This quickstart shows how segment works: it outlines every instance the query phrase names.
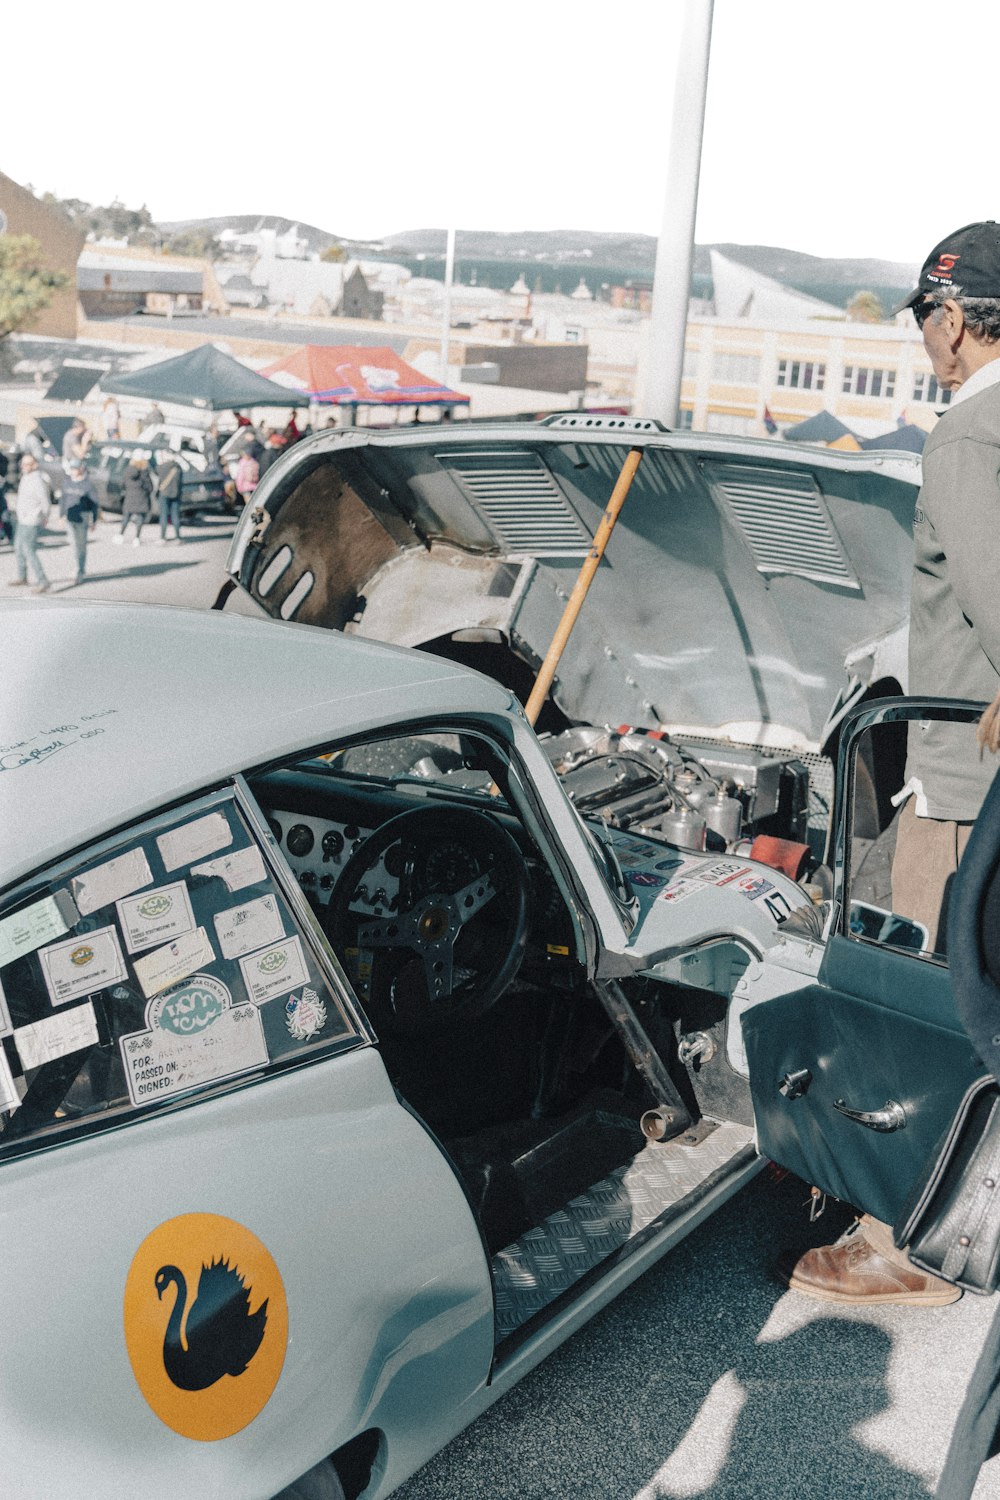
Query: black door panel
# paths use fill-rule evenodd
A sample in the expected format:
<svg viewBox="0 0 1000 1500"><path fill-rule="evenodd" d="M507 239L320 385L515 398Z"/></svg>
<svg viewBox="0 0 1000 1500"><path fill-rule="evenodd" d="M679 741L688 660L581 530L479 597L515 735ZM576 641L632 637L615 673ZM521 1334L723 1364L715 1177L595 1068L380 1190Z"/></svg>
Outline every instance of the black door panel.
<svg viewBox="0 0 1000 1500"><path fill-rule="evenodd" d="M970 1083L985 1072L955 1014L947 971L918 959L881 950L843 938L833 938L817 984L757 1006L744 1015L743 1024L761 1152L827 1192L891 1223ZM882 1132L850 1119L835 1108L835 1100L861 1111L880 1111L891 1101L902 1107L904 1127Z"/></svg>

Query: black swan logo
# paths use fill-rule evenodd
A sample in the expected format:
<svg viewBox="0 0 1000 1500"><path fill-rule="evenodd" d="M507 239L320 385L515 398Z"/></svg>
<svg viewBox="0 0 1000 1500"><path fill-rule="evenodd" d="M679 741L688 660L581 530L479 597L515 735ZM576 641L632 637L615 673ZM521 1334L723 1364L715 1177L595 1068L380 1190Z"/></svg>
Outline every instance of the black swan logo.
<svg viewBox="0 0 1000 1500"><path fill-rule="evenodd" d="M249 1310L251 1293L238 1269L220 1258L201 1266L196 1296L187 1311L186 1326L182 1335L187 1289L186 1279L178 1266L164 1265L155 1274L155 1285L159 1299L172 1282L178 1289L164 1339L163 1362L168 1378L180 1389L191 1391L204 1390L225 1375L240 1376L261 1346L266 1326L268 1299L251 1315Z"/></svg>

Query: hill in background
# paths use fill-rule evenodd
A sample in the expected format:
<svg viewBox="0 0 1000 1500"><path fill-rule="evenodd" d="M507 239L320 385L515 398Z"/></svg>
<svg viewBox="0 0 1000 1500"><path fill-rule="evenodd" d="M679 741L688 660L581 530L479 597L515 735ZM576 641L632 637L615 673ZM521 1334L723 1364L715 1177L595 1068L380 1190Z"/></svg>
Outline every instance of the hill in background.
<svg viewBox="0 0 1000 1500"><path fill-rule="evenodd" d="M461 282L507 288L522 274L532 290L570 292L583 279L596 297L604 284L652 280L657 242L652 235L576 230L529 230L508 232L460 230L456 238L456 273ZM819 257L780 247L724 243L695 246L692 289L697 296L711 296L710 248L788 286L844 307L858 290L873 291L887 309L913 286L917 266L871 258L836 259ZM446 238L444 229L422 228L393 233L377 243L353 241L313 225L297 222L298 232L315 254L339 243L348 257L399 261L417 274L443 279ZM256 213L177 221L157 225L164 235L193 232L215 237L226 228L248 233L262 223L285 233L296 221Z"/></svg>

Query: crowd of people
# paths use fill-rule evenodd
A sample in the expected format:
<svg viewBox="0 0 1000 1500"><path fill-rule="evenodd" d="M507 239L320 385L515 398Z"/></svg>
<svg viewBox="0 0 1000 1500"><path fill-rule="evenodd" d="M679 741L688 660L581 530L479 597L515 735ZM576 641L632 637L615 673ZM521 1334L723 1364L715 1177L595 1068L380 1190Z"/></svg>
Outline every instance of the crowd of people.
<svg viewBox="0 0 1000 1500"><path fill-rule="evenodd" d="M0 446L0 538L13 546L16 574L10 587L32 587L34 593L46 593L52 587L39 554L40 540L57 515L72 544L76 571L70 585L79 585L86 577L87 543L97 525L101 510L87 458L96 452L94 435L80 416L66 430L58 460L38 428L31 430L20 446L7 452ZM130 460L122 476L121 520L113 541L122 546L130 534L133 547L140 546L144 525L153 518L159 522L158 544L181 540L181 518L184 469L173 450L158 447L149 456L139 450ZM222 437L214 421L204 434L202 445L206 476L216 472L234 501L247 503L265 473L287 448L308 434L309 428L299 426L293 412L284 427L256 428L247 415L236 413L237 431L226 444L228 470L221 464ZM120 417L117 404L108 397L99 417L105 441L119 440ZM163 412L154 405L146 414L145 427L164 423Z"/></svg>

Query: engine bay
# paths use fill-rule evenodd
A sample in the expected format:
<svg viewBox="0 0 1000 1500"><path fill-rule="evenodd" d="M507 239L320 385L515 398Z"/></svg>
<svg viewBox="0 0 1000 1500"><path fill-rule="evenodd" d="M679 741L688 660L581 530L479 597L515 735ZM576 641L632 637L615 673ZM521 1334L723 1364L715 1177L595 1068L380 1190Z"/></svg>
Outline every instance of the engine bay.
<svg viewBox="0 0 1000 1500"><path fill-rule="evenodd" d="M601 817L610 827L653 835L683 848L721 850L762 834L808 845L813 859L822 858L822 841L815 835L827 816L826 804L810 805L810 769L797 755L724 742L692 744L676 740L664 732L624 726L615 729L580 726L542 737L543 746L568 795L582 816Z"/></svg>

